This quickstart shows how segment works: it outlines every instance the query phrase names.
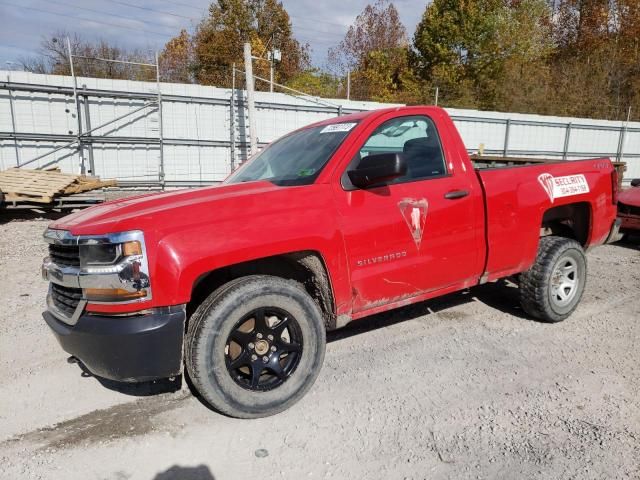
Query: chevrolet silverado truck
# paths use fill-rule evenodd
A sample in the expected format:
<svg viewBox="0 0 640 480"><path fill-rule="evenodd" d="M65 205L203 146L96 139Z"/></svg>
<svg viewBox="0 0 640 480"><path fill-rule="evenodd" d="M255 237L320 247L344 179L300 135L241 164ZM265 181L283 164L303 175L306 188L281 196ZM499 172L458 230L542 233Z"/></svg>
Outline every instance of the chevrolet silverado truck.
<svg viewBox="0 0 640 480"><path fill-rule="evenodd" d="M288 408L308 391L319 373L325 353L326 332L363 317L507 277L518 281L523 311L541 321L558 322L567 318L580 302L588 273L584 250L604 243L617 234L616 205L618 177L609 159L558 162L511 167L475 168L450 117L438 107L403 107L354 114L322 121L290 133L266 147L216 186L119 199L69 215L51 224L44 234L50 251L42 266L43 277L51 283L44 318L64 350L81 361L95 375L119 381L134 382L176 377L186 372L200 396L217 411L235 417L250 418L274 414Z"/></svg>

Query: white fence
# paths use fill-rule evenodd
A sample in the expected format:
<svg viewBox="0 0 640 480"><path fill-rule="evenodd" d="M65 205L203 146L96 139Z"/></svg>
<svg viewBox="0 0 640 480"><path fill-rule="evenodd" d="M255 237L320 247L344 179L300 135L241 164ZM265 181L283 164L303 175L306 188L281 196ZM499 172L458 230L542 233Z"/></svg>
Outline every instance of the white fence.
<svg viewBox="0 0 640 480"><path fill-rule="evenodd" d="M74 104L72 77L0 71L0 170L16 166L39 168L56 165L69 172L87 171L106 178L117 178L123 184L140 185L164 183L168 185L194 185L222 180L245 157L247 148L246 129L248 124L243 91L237 89L232 101L232 90L205 86L161 83L162 120L158 111L158 94L155 83L85 78L77 78L79 105ZM561 158L610 157L628 162L626 179L640 177L640 124L600 120L449 109L469 151L477 151L482 143L485 154ZM258 141L265 144L292 130L313 122L341 114L390 106L386 104L287 95L280 93L256 92Z"/></svg>

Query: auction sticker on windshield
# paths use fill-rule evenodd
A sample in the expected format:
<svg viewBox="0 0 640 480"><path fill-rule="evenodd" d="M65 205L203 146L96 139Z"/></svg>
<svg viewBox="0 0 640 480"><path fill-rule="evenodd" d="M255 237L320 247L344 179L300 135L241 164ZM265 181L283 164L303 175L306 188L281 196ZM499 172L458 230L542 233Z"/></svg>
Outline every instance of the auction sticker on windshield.
<svg viewBox="0 0 640 480"><path fill-rule="evenodd" d="M331 124L322 129L320 133L327 133L346 132L350 131L357 123L338 123L336 124Z"/></svg>

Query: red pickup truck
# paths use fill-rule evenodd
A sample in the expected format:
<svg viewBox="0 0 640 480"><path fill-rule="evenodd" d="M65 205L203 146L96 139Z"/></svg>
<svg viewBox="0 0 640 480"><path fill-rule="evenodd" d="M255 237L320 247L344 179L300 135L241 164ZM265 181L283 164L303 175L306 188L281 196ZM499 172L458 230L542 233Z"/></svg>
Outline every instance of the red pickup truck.
<svg viewBox="0 0 640 480"><path fill-rule="evenodd" d="M57 220L44 233L50 251L41 268L50 288L44 318L65 351L79 359L94 375L131 382L179 376L185 368L199 394L215 409L228 415L247 418L269 415L286 409L306 393L316 379L324 358L326 332L367 316L509 276L518 280L523 308L531 317L550 322L562 321L574 311L582 295L587 275L584 251L617 235L616 207L617 175L609 159L602 159L494 168L474 168L455 126L444 110L436 107L404 107L355 114L319 122L286 135L259 152L219 186L155 194L112 201Z"/></svg>

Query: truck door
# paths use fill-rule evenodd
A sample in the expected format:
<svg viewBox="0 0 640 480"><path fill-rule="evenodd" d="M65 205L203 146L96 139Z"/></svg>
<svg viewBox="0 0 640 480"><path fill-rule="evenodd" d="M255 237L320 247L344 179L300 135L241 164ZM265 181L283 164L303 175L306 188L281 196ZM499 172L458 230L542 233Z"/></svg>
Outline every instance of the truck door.
<svg viewBox="0 0 640 480"><path fill-rule="evenodd" d="M456 163L445 157L454 154L444 150L434 123L427 115L412 115L392 118L369 128L369 132L337 182L335 190L341 228L343 233L353 289L353 311L356 312L477 279L482 268L481 264L484 252L477 247L484 244L482 213L476 210L482 207L482 197L476 177L456 170ZM384 152L398 152L404 155L408 168L407 174L384 185L364 190L353 187L346 172L355 166L364 156Z"/></svg>

